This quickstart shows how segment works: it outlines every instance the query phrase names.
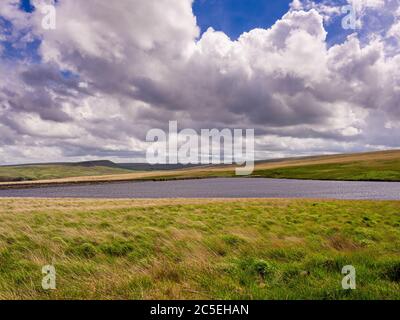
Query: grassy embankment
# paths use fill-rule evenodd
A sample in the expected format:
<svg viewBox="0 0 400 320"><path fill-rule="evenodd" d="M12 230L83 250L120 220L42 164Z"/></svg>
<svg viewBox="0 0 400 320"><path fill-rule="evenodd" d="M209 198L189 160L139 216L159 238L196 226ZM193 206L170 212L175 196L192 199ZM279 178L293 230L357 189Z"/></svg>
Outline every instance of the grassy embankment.
<svg viewBox="0 0 400 320"><path fill-rule="evenodd" d="M400 299L400 202L288 200L99 200L47 200L1 199L0 204L0 299L184 299L189 298L222 299ZM41 289L41 267L53 263L57 271L57 290L51 292ZM345 291L341 289L341 268L346 265L353 265L357 271L357 290Z"/></svg>
<svg viewBox="0 0 400 320"><path fill-rule="evenodd" d="M318 157L289 161L277 164L273 167L269 164L261 164L257 166L254 175L262 177L273 178L302 179L327 180L375 181L400 181L400 150L355 154L348 154Z"/></svg>
<svg viewBox="0 0 400 320"><path fill-rule="evenodd" d="M371 181L400 181L400 159L392 160L381 160L358 161L349 163L342 163L320 164L290 167L286 167L274 169L256 170L254 175L267 178L290 179L330 180Z"/></svg>

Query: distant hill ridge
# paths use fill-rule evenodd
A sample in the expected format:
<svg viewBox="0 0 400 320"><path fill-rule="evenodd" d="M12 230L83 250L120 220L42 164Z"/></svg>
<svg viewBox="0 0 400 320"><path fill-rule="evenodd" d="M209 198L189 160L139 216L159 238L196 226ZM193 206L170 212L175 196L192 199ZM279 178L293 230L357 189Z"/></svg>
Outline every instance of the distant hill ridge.
<svg viewBox="0 0 400 320"><path fill-rule="evenodd" d="M121 167L117 164L109 160L97 160L93 161L88 161L73 163L67 163L63 165L68 165L86 167L94 167L99 166L106 167L119 168Z"/></svg>
<svg viewBox="0 0 400 320"><path fill-rule="evenodd" d="M163 164L151 165L147 163L116 163L112 161L108 160L92 160L90 161L73 162L39 163L31 163L15 165L6 165L0 166L0 168L12 168L35 167L53 166L68 167L77 167L88 168L101 167L119 169L129 170L134 171L150 171L157 170L157 171L182 169L196 167L200 165L192 165L170 164Z"/></svg>
<svg viewBox="0 0 400 320"><path fill-rule="evenodd" d="M192 165L170 164L163 164L151 165L147 163L115 163L109 160L96 160L94 161L86 161L69 164L74 166L89 167L94 167L98 166L105 167L117 168L129 170L140 171L163 170L172 170L188 168L195 167L199 165Z"/></svg>

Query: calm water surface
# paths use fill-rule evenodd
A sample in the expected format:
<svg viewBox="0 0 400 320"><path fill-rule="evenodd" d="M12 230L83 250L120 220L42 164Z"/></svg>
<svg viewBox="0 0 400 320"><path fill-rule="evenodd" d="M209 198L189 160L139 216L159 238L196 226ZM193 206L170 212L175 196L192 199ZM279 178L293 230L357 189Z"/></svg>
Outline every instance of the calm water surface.
<svg viewBox="0 0 400 320"><path fill-rule="evenodd" d="M283 180L255 178L236 178L232 179L222 178L218 179L192 180L157 182L132 182L84 185L59 186L28 189L20 189L0 190L0 197L34 197L57 198L234 198L238 197L245 198L326 198L343 199L400 200L400 182L353 182L329 181Z"/></svg>

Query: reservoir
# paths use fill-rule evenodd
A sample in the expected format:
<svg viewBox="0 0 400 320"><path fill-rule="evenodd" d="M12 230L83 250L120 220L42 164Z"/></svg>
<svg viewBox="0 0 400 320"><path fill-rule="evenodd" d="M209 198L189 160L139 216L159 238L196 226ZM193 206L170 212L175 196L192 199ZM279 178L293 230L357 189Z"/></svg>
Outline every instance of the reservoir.
<svg viewBox="0 0 400 320"><path fill-rule="evenodd" d="M198 180L130 182L59 186L21 189L8 189L0 190L0 197L22 197L45 198L123 198L127 199L134 198L261 198L302 198L372 200L400 200L400 182L356 182L334 181L290 180L255 178L218 178Z"/></svg>

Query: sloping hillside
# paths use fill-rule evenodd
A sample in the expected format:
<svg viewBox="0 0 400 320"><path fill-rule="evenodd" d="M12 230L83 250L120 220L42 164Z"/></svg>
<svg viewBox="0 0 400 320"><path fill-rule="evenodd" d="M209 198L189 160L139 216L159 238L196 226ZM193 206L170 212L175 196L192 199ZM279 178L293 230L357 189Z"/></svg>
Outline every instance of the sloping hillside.
<svg viewBox="0 0 400 320"><path fill-rule="evenodd" d="M283 159L278 160L257 162L252 177L299 179L374 181L400 181L400 150L378 152L322 156L301 158ZM100 166L64 164L60 165L37 165L6 167L0 167L0 186L5 187L25 185L58 184L108 182L146 180L162 180L221 177L235 177L235 166L231 165L198 167L168 170L135 171L112 166Z"/></svg>
<svg viewBox="0 0 400 320"><path fill-rule="evenodd" d="M45 180L50 179L55 179L73 177L96 176L118 174L128 173L132 172L131 170L123 169L117 167L107 166L101 166L97 164L93 165L65 164L49 164L47 165L38 165L16 166L12 166L0 167L0 182L23 181Z"/></svg>
<svg viewBox="0 0 400 320"><path fill-rule="evenodd" d="M273 163L261 163L257 165L254 175L262 177L275 178L300 179L331 180L373 181L400 181L400 150L357 154L351 154L327 156L298 159Z"/></svg>

